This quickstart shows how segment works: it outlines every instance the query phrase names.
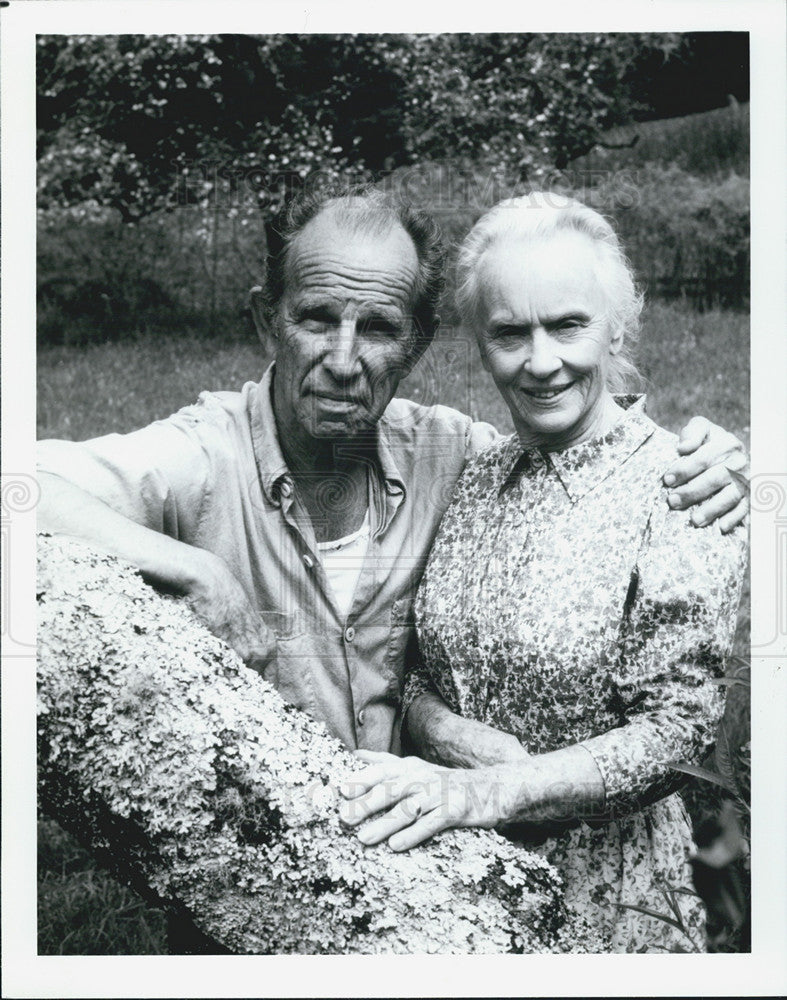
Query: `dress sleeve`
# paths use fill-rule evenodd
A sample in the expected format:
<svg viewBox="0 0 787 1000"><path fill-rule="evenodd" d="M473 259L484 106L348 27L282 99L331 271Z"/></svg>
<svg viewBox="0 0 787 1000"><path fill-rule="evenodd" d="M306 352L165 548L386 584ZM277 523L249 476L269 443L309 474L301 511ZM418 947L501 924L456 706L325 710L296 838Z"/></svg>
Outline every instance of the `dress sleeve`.
<svg viewBox="0 0 787 1000"><path fill-rule="evenodd" d="M427 670L419 657L414 663L408 664L403 689L401 709L401 717L403 722L408 711L416 699L423 694L429 693L442 697L434 685Z"/></svg>
<svg viewBox="0 0 787 1000"><path fill-rule="evenodd" d="M716 728L724 709L724 688L712 681L722 675L732 642L747 557L746 530L737 528L725 537L715 527L693 528L687 512L669 511L664 495L659 495L630 586L616 660L609 673L609 708L621 718L619 726L580 743L592 754L605 782L606 814L612 817L634 811L673 792L683 781L682 775L668 766L674 761L701 763L715 740Z"/></svg>
<svg viewBox="0 0 787 1000"><path fill-rule="evenodd" d="M37 471L54 474L77 486L135 522L173 537L184 539L195 532L211 477L211 455L217 428L212 427L204 407L198 404L182 409L170 417L128 434L111 434L86 441L44 440L37 444Z"/></svg>

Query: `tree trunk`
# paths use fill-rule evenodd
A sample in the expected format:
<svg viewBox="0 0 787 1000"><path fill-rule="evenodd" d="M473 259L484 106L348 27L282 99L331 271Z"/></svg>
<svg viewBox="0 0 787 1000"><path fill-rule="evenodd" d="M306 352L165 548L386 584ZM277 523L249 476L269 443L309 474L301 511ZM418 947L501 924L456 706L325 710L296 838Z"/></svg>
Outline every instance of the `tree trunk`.
<svg viewBox="0 0 787 1000"><path fill-rule="evenodd" d="M316 722L285 703L269 685L199 623L183 602L157 594L129 567L73 541L40 536L38 586L39 777L41 807L82 840L97 858L154 904L191 919L208 940L235 953L483 953L584 950L562 904L559 876L545 860L487 831L449 832L411 853L397 855L384 846L365 848L337 819L337 784L360 764Z"/></svg>

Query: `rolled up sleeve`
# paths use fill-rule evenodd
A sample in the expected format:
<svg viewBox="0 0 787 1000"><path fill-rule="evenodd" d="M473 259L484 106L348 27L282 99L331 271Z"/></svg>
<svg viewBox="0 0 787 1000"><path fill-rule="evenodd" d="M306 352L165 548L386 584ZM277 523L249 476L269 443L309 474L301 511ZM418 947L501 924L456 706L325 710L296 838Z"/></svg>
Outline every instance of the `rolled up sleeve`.
<svg viewBox="0 0 787 1000"><path fill-rule="evenodd" d="M58 476L107 504L112 509L142 525L177 538L193 534L196 529L207 491L210 487L211 468L209 443L206 438L212 431L201 418L200 406L184 408L170 417L128 434L111 434L82 442L49 439L37 443L37 472Z"/></svg>

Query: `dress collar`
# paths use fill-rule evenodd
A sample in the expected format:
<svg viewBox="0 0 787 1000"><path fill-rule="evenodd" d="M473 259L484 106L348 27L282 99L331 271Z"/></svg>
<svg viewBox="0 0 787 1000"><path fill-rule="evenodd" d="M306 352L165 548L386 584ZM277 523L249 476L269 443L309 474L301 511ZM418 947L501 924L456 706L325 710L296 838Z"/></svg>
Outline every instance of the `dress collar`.
<svg viewBox="0 0 787 1000"><path fill-rule="evenodd" d="M264 495L269 502L278 504L282 481L290 480L291 475L280 446L272 402L272 390L276 363L272 363L265 372L257 387L251 413L252 440L256 462ZM396 464L386 435L378 423L375 436L376 459L381 470L387 494L406 494L405 486Z"/></svg>
<svg viewBox="0 0 787 1000"><path fill-rule="evenodd" d="M499 488L501 492L521 473L537 469L545 464L554 469L572 502L576 502L605 480L652 436L657 427L645 413L646 395L615 395L615 401L624 411L612 429L604 435L559 451L551 452L536 448L523 449L515 433L504 446L499 475Z"/></svg>

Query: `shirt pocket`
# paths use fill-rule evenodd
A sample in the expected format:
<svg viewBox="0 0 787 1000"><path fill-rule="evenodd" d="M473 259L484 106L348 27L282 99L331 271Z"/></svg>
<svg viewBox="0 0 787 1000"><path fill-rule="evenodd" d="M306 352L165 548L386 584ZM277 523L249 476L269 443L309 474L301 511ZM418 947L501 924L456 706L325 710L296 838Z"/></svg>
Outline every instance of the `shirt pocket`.
<svg viewBox="0 0 787 1000"><path fill-rule="evenodd" d="M264 678L273 686L286 702L313 716L315 709L314 684L310 667L311 652L306 641L306 625L302 615L282 612L263 612L263 620L275 638L275 652L263 673Z"/></svg>

